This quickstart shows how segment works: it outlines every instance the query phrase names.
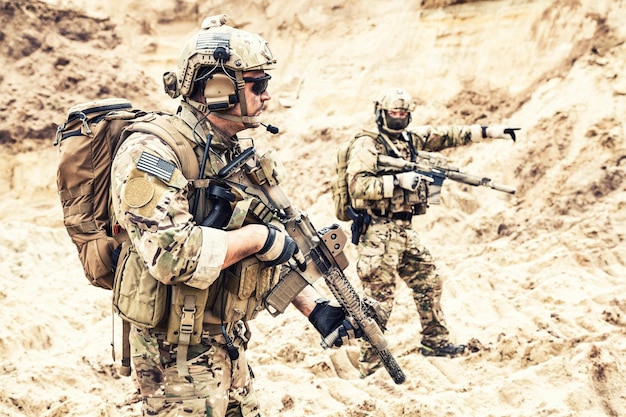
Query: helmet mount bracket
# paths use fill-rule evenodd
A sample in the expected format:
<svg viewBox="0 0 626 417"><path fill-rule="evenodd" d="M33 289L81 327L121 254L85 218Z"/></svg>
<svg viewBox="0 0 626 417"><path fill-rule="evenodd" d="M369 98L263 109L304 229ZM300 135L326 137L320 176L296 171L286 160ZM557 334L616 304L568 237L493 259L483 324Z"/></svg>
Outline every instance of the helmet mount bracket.
<svg viewBox="0 0 626 417"><path fill-rule="evenodd" d="M229 60L230 58L230 54L227 48L223 46L219 46L217 47L216 47L213 53L213 56L217 62L225 62Z"/></svg>

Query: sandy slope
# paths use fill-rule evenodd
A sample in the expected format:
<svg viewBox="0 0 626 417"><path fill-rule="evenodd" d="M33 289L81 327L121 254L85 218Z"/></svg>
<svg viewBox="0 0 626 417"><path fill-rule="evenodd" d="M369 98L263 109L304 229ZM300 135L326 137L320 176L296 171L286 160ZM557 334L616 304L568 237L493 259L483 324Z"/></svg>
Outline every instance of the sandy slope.
<svg viewBox="0 0 626 417"><path fill-rule="evenodd" d="M269 2L236 0L229 3L158 0L146 11L143 2L47 1L0 1L3 105L0 114L0 223L0 308L4 324L0 330L0 416L135 416L139 409L131 379L117 377L110 350L112 327L108 293L88 285L63 227L55 190L56 156L51 139L67 108L76 102L107 96L125 96L145 108L175 108L158 84L162 72L175 66L179 48L204 15L226 12L234 25L264 34L278 59L265 120L282 128L278 136L252 131L260 149L276 148L293 176L284 183L295 205L306 210L319 227L334 222L329 185L336 145L372 122L372 101L379 89L394 84L408 89L418 102L413 124L506 123L524 128L518 142L486 142L446 152L451 162L470 173L484 174L518 189L516 196L446 181L441 204L413 223L433 252L446 279L443 303L454 340L470 344L475 352L454 360L425 358L417 354L420 329L408 290L401 284L388 331L389 344L408 377L406 383L397 387L383 370L363 381L352 366L356 347L323 352L314 329L293 309L274 319L265 314L255 321L250 354L265 415L377 417L416 416L540 416L573 417L626 416L626 391L623 386L626 357L625 243L626 206L624 121L626 85L625 6L622 1L497 0L428 8L452 2L356 1ZM114 329L119 356L119 322Z"/></svg>

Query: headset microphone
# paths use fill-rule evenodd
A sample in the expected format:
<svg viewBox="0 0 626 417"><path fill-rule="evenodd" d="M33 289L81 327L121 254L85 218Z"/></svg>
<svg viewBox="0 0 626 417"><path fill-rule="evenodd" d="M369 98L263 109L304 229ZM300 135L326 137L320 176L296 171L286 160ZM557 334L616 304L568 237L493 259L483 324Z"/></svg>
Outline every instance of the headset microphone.
<svg viewBox="0 0 626 417"><path fill-rule="evenodd" d="M273 134L275 134L279 133L279 128L276 127L271 125L267 125L263 123L260 123L261 125L265 127L267 131Z"/></svg>

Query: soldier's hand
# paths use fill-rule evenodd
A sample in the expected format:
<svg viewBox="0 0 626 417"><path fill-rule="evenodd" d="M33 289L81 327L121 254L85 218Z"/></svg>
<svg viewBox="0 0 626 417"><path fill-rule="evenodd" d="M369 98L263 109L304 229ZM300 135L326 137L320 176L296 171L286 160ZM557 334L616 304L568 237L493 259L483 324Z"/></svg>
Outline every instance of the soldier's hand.
<svg viewBox="0 0 626 417"><path fill-rule="evenodd" d="M516 139L516 135L515 131L522 129L520 128L516 128L508 127L501 125L492 125L490 126L481 126L482 130L482 134L483 138L512 139L515 143Z"/></svg>
<svg viewBox="0 0 626 417"><path fill-rule="evenodd" d="M325 338L332 333L338 331L338 336L333 345L337 347L347 344L349 339L354 339L362 337L362 331L357 325L352 323L347 316L345 311L341 306L331 305L329 300L321 298L316 301L316 306L309 316L309 320L320 334Z"/></svg>
<svg viewBox="0 0 626 417"><path fill-rule="evenodd" d="M418 173L410 171L395 174L395 180L397 181L397 185L402 188L411 191L415 191L420 183L421 177Z"/></svg>
<svg viewBox="0 0 626 417"><path fill-rule="evenodd" d="M268 224L268 236L261 250L256 253L257 258L265 263L266 266L275 266L287 262L293 257L297 257L299 256L303 258L299 251L297 244L291 237L272 224ZM298 261L304 261L302 259Z"/></svg>

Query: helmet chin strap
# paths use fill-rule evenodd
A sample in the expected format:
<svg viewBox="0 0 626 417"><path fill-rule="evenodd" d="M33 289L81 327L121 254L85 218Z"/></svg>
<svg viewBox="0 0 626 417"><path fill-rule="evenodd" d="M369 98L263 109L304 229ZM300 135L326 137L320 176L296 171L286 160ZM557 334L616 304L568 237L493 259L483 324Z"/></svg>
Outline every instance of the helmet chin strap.
<svg viewBox="0 0 626 417"><path fill-rule="evenodd" d="M204 115L207 111L207 105L205 104L192 99L189 97L185 97L185 101L191 106Z"/></svg>
<svg viewBox="0 0 626 417"><path fill-rule="evenodd" d="M212 112L213 115L222 119L237 122L243 123L245 127L249 128L256 127L260 124L260 116L238 116L230 114L226 114L222 112Z"/></svg>

